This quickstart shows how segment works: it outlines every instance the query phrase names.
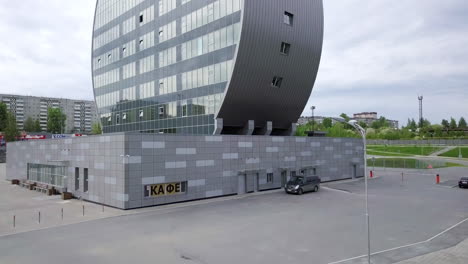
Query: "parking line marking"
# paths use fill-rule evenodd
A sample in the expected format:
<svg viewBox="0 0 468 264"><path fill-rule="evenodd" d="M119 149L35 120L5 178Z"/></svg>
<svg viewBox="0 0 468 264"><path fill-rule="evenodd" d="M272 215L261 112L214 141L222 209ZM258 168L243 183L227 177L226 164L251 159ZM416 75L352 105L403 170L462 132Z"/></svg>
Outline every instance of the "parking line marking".
<svg viewBox="0 0 468 264"><path fill-rule="evenodd" d="M468 218L467 218L463 220L432 237L426 240L406 245L393 248L376 252L372 253L371 252L371 256L391 251L416 245L417 245L429 242L449 231L454 228L467 221L468 221ZM368 255L362 255L360 256L354 257L334 262L328 263L329 264L336 264L345 262L365 257Z"/></svg>

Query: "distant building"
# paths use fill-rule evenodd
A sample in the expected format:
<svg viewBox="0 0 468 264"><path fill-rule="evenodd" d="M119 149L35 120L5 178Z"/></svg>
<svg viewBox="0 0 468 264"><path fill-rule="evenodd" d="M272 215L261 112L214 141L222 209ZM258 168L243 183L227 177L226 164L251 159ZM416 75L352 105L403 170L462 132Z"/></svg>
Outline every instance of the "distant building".
<svg viewBox="0 0 468 264"><path fill-rule="evenodd" d="M364 112L360 113L357 113L353 115L353 119L359 122L363 122L367 124L369 126L374 122L378 120L378 116L377 112ZM395 128L395 129L399 128L399 121L395 120L390 120L386 119L389 123L390 127Z"/></svg>
<svg viewBox="0 0 468 264"><path fill-rule="evenodd" d="M324 122L322 121L328 117L318 116L313 117L315 118L309 117L300 117L297 122L298 125L304 125L308 123L313 121L313 120L318 124L322 124L320 123Z"/></svg>
<svg viewBox="0 0 468 264"><path fill-rule="evenodd" d="M47 131L48 108L60 108L67 116L65 129L64 133L90 133L92 124L99 121L97 115L96 105L94 101L77 100L42 97L27 96L4 94L0 94L0 102L7 104L7 109L15 115L17 124L19 130L23 130L25 121L30 117L39 120L42 131Z"/></svg>

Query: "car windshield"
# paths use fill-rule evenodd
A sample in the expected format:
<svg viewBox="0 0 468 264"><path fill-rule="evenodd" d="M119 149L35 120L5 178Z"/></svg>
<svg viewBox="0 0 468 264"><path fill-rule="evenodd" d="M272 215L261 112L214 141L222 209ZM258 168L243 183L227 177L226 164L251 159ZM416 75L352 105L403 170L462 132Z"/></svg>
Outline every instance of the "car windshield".
<svg viewBox="0 0 468 264"><path fill-rule="evenodd" d="M289 183L294 185L303 183L303 177L293 176L295 177L291 177L291 180L290 178Z"/></svg>
<svg viewBox="0 0 468 264"><path fill-rule="evenodd" d="M464 181L468 181L468 177L462 177L461 180Z"/></svg>

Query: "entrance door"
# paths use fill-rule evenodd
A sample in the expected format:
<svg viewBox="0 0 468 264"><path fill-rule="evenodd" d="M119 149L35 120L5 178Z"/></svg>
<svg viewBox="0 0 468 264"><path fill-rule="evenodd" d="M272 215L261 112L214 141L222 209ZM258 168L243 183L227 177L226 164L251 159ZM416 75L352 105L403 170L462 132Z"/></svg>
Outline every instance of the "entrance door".
<svg viewBox="0 0 468 264"><path fill-rule="evenodd" d="M255 173L254 176L254 192L258 192L259 190L259 173Z"/></svg>
<svg viewBox="0 0 468 264"><path fill-rule="evenodd" d="M286 184L287 182L287 171L282 171L281 174L281 182L283 188Z"/></svg>
<svg viewBox="0 0 468 264"><path fill-rule="evenodd" d="M245 194L246 192L246 175L239 175L238 178L238 192L239 196L241 194Z"/></svg>
<svg viewBox="0 0 468 264"><path fill-rule="evenodd" d="M352 178L357 178L357 166L358 165L354 164L352 170L353 168L352 174Z"/></svg>

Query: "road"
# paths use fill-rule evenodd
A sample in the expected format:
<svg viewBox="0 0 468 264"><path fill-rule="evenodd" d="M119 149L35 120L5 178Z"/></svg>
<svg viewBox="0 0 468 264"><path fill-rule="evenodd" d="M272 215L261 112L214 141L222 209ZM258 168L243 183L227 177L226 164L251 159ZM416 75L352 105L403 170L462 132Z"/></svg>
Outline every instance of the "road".
<svg viewBox="0 0 468 264"><path fill-rule="evenodd" d="M290 195L278 192L208 203L203 203L181 208L171 208L140 213L0 237L0 263L49 263L53 258L54 262L79 263L291 263L328 263L366 254L366 247L363 184L361 180L352 182L332 183L317 193L310 193L302 196ZM468 217L468 190L435 185L433 175L408 175L402 183L400 173L387 171L369 182L372 252L378 251L425 240ZM441 170L447 179L455 180L460 174L467 173L466 168L450 168Z"/></svg>

